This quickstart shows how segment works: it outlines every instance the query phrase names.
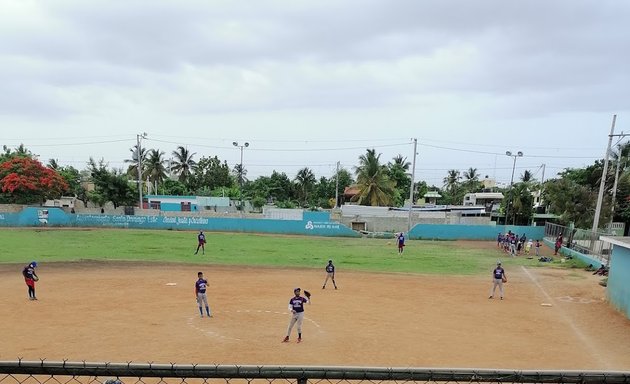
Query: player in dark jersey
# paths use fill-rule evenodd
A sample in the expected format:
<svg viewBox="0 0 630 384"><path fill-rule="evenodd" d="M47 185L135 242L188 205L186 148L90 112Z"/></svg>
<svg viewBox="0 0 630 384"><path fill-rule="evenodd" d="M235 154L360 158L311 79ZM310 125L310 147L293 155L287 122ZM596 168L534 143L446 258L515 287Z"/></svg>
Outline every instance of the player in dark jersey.
<svg viewBox="0 0 630 384"><path fill-rule="evenodd" d="M289 301L288 309L290 310L291 314L291 319L287 330L287 334L283 341L288 343L290 334L294 325L297 324L297 329L298 337L297 341L299 344L302 340L302 324L304 316L304 304L309 302L308 298L300 296L301 290L300 288L294 288L294 296Z"/></svg>
<svg viewBox="0 0 630 384"><path fill-rule="evenodd" d="M398 246L398 253L401 254L403 253L405 244L405 239L404 232L401 232L398 236L397 242Z"/></svg>
<svg viewBox="0 0 630 384"><path fill-rule="evenodd" d="M493 298L497 286L499 287L500 295L500 299L503 300L504 292L503 287L503 283L507 280L506 276L505 271L502 267L501 262L497 260L497 267L493 271L493 285L492 289L490 293L489 299Z"/></svg>
<svg viewBox="0 0 630 384"><path fill-rule="evenodd" d="M35 282L39 279L35 271L36 266L37 268L37 262L33 261L23 269L22 273L25 280L26 286L27 284L28 290L29 300L37 300L35 293Z"/></svg>
<svg viewBox="0 0 630 384"><path fill-rule="evenodd" d="M325 289L327 283L329 278L331 279L335 289L339 289L336 285L335 278L334 279L335 271L335 267L332 260L329 260L328 263L325 268L326 272L326 278L324 283L321 289Z"/></svg>
<svg viewBox="0 0 630 384"><path fill-rule="evenodd" d="M197 237L198 237L198 244L197 248L195 252L195 255L198 254L199 249L201 248L202 250L202 254L205 254L205 248L206 238L204 233L202 232L204 231L200 231Z"/></svg>
<svg viewBox="0 0 630 384"><path fill-rule="evenodd" d="M205 306L206 313L208 317L212 317L209 306L206 293L208 282L203 276L203 272L198 272L198 279L195 283L195 295L197 302L201 318L203 315L203 310L202 306L206 305Z"/></svg>

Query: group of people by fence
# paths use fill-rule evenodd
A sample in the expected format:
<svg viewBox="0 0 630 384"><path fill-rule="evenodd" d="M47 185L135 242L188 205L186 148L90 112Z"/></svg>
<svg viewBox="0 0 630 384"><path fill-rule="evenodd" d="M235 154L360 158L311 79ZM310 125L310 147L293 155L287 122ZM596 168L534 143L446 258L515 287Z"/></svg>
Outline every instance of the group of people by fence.
<svg viewBox="0 0 630 384"><path fill-rule="evenodd" d="M497 247L502 248L504 252L514 257L524 253L529 258L531 258L532 247L536 257L540 257L540 252L541 244L539 240L527 239L526 235L519 236L509 230L506 234L498 233L497 240Z"/></svg>

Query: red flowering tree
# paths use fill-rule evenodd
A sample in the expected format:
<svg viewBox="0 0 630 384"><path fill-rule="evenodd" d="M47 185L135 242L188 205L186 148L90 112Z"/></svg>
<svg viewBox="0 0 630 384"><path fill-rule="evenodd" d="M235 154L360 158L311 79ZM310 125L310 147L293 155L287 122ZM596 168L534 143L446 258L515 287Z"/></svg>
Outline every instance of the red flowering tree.
<svg viewBox="0 0 630 384"><path fill-rule="evenodd" d="M37 160L27 157L14 157L0 164L0 201L19 204L38 203L48 198L58 198L68 189L68 185L62 176L52 169L45 167Z"/></svg>

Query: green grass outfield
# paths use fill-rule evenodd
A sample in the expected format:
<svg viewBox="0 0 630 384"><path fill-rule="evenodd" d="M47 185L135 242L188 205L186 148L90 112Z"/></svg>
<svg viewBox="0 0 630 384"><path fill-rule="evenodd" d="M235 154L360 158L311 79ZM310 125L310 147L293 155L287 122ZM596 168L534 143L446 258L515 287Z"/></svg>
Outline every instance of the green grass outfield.
<svg viewBox="0 0 630 384"><path fill-rule="evenodd" d="M424 241L408 240L403 257L398 255L394 239L341 238L246 234L236 233L207 233L206 255L193 255L197 245L196 232L155 230L105 229L13 229L1 228L0 233L0 263L26 263L35 259L40 263L87 260L115 260L169 262L205 264L320 268L324 267L328 259L333 259L338 269L351 270L455 275L472 275L489 273L497 259L501 259L507 268L512 265L550 265L521 257L511 258L500 252L488 241L489 249L466 247L455 241ZM581 264L555 262L551 264L566 267L581 267Z"/></svg>

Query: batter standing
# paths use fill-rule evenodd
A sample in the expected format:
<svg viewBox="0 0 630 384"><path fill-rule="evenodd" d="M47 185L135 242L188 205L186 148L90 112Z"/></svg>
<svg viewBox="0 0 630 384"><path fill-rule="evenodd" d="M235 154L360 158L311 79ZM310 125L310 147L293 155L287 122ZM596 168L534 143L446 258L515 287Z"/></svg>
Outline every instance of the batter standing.
<svg viewBox="0 0 630 384"><path fill-rule="evenodd" d="M502 267L500 261L497 261L497 267L493 271L493 285L492 289L490 293L489 299L493 298L497 286L499 287L500 295L500 299L503 300L504 292L503 288L503 284L507 279L505 274L505 270Z"/></svg>
<svg viewBox="0 0 630 384"><path fill-rule="evenodd" d="M289 300L289 304L288 308L292 313L286 336L283 340L283 342L288 342L293 326L297 323L297 329L298 337L297 341L299 344L302 340L302 326L304 315L304 304L310 302L307 298L300 296L301 290L300 288L294 288L294 296Z"/></svg>
<svg viewBox="0 0 630 384"><path fill-rule="evenodd" d="M206 313L208 317L212 317L208 303L206 292L207 288L208 282L203 276L203 272L198 272L198 279L195 284L195 294L198 305L200 316L203 317L203 310L202 306L205 305Z"/></svg>
<svg viewBox="0 0 630 384"><path fill-rule="evenodd" d="M37 268L37 262L33 261L23 269L22 273L24 277L26 285L27 285L28 289L29 300L37 300L35 293L35 282L39 279L35 271L36 266Z"/></svg>
<svg viewBox="0 0 630 384"><path fill-rule="evenodd" d="M335 274L335 267L332 260L329 260L328 263L325 268L327 275L326 273L326 278L324 283L321 289L325 289L327 283L330 277L330 279L331 279L335 289L337 289L337 288L334 276Z"/></svg>

